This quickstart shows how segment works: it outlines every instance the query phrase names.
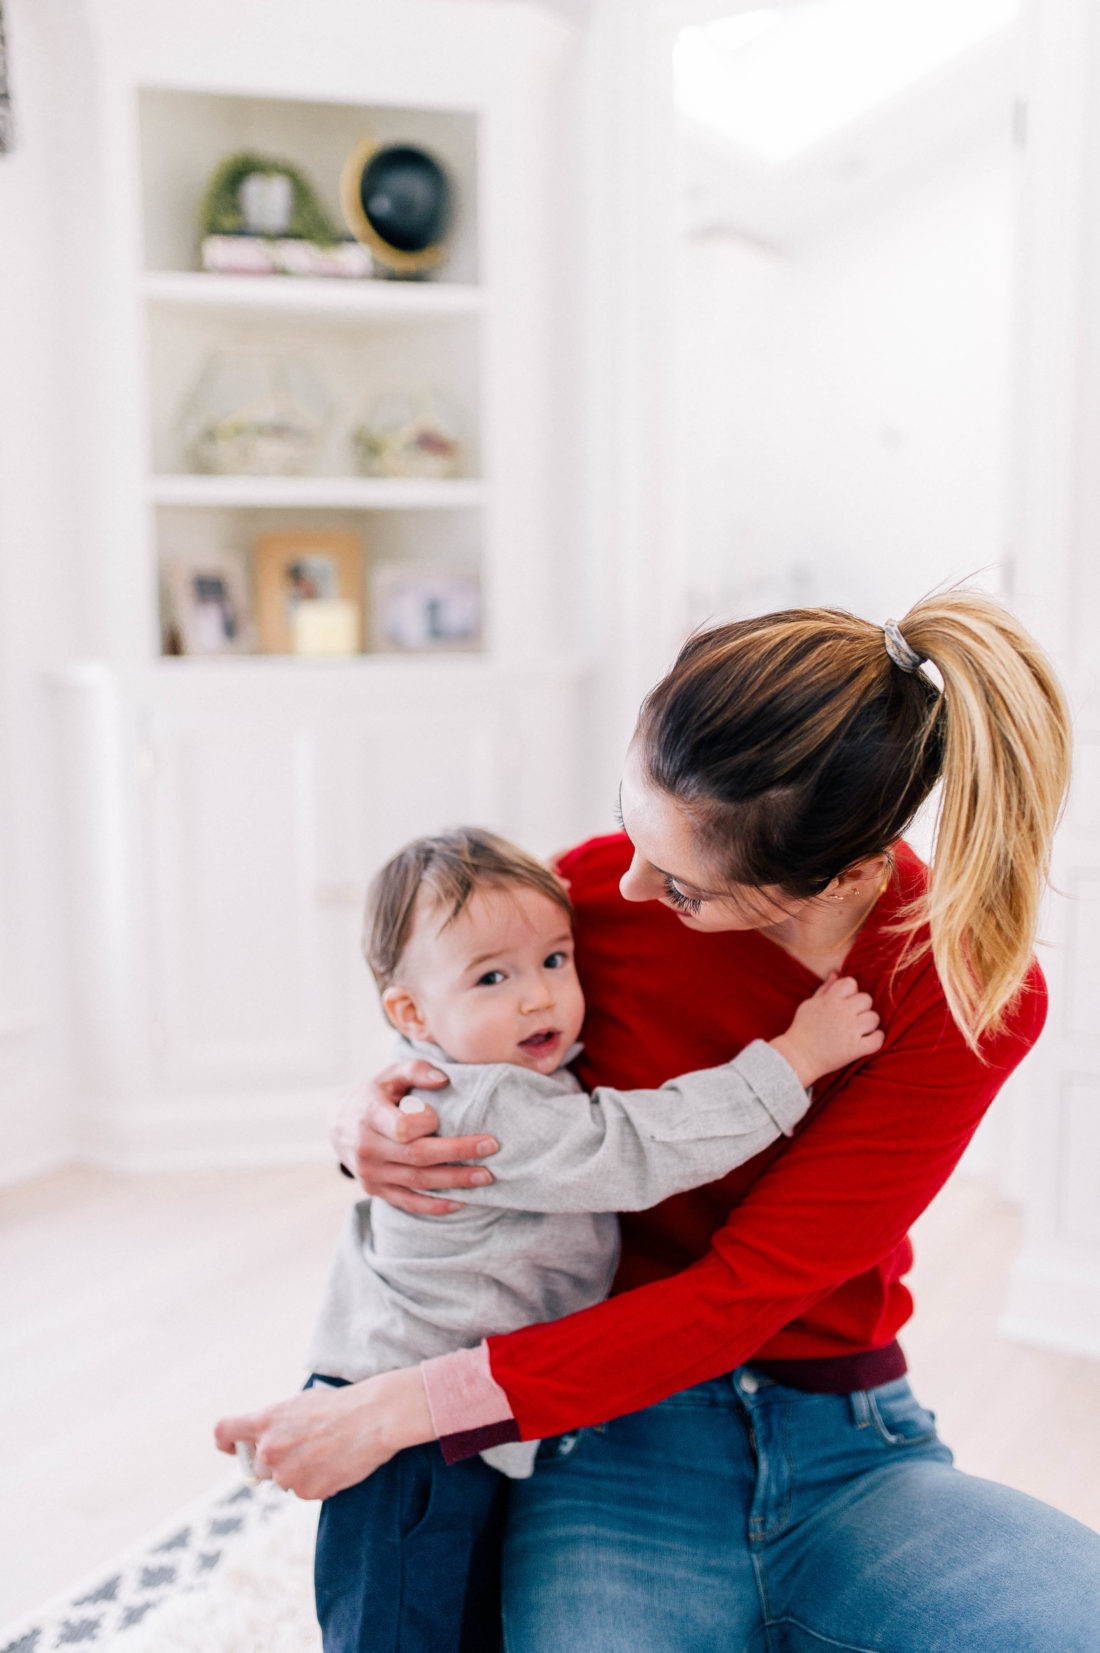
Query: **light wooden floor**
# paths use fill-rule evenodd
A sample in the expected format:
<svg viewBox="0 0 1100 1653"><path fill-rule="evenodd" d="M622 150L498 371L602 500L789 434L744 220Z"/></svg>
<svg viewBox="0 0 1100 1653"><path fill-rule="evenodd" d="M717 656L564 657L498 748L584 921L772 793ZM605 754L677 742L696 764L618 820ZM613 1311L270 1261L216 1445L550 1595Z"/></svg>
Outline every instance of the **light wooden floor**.
<svg viewBox="0 0 1100 1653"><path fill-rule="evenodd" d="M0 1196L0 1557L0 1625L78 1580L224 1478L232 1466L211 1447L211 1424L219 1413L276 1398L298 1386L302 1346L351 1186L327 1167L132 1178L73 1170ZM1100 1531L1100 1365L1006 1344L994 1332L1005 1272L1016 1241L1016 1218L977 1182L957 1181L918 1225L917 1318L906 1340L916 1390L938 1413L942 1432L966 1469L1012 1483L1058 1505Z"/></svg>

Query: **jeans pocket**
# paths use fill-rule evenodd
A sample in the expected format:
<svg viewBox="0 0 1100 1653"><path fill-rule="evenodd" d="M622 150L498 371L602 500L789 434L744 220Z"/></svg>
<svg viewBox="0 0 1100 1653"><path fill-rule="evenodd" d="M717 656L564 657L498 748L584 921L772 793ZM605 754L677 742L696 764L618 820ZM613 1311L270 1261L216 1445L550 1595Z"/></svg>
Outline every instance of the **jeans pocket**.
<svg viewBox="0 0 1100 1653"><path fill-rule="evenodd" d="M865 1419L888 1446L895 1447L910 1447L936 1439L935 1415L917 1401L906 1379L900 1378L858 1394L865 1406Z"/></svg>
<svg viewBox="0 0 1100 1653"><path fill-rule="evenodd" d="M432 1508L435 1480L431 1461L421 1446L404 1449L394 1461L400 1468L400 1493L399 1504L402 1539L407 1542L427 1518Z"/></svg>

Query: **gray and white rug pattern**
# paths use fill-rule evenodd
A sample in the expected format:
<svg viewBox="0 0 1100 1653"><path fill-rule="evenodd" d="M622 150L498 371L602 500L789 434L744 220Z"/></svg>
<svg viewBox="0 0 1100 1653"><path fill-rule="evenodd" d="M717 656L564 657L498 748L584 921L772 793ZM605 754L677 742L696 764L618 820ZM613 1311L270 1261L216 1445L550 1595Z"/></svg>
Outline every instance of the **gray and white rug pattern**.
<svg viewBox="0 0 1100 1653"><path fill-rule="evenodd" d="M51 1653L63 1649L94 1649L98 1653L269 1653L320 1653L320 1638L312 1608L311 1556L318 1504L303 1504L268 1482L252 1487L238 1480L182 1511L168 1526L83 1584L0 1632L0 1653Z"/></svg>

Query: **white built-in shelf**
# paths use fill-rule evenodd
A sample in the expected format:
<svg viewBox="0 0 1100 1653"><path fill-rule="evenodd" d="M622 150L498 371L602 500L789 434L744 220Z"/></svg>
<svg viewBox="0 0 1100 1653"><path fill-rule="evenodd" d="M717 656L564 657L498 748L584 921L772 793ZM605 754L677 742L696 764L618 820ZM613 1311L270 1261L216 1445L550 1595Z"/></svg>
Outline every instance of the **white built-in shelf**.
<svg viewBox="0 0 1100 1653"><path fill-rule="evenodd" d="M281 276L238 276L196 272L155 272L144 275L143 291L147 301L158 306L212 313L275 313L306 317L372 320L426 320L475 315L485 309L485 289L470 284Z"/></svg>
<svg viewBox="0 0 1100 1653"><path fill-rule="evenodd" d="M483 481L463 479L435 481L346 477L265 477L180 474L155 476L149 484L150 499L156 505L216 508L289 508L377 510L463 509L482 505L488 494Z"/></svg>

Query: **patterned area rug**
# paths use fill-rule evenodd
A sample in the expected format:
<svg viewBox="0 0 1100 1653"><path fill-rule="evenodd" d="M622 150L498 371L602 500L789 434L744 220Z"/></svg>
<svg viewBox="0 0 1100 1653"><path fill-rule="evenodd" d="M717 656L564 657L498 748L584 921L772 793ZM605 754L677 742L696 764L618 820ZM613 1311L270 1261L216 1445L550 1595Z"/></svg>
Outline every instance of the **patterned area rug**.
<svg viewBox="0 0 1100 1653"><path fill-rule="evenodd" d="M54 1653L54 1649L88 1648L111 1653L320 1653L321 1643L312 1602L312 1550L319 1504L301 1502L267 1482L251 1488L239 1479L183 1511L156 1536L133 1549L96 1577L0 1632L0 1653Z"/></svg>

